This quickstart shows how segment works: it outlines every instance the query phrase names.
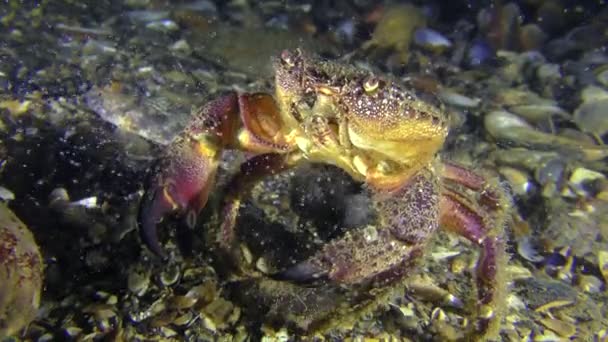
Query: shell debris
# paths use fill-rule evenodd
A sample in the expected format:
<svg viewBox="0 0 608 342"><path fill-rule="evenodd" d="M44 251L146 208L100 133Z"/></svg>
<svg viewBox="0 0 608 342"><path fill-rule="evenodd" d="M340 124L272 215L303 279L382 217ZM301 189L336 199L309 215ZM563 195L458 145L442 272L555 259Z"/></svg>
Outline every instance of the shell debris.
<svg viewBox="0 0 608 342"><path fill-rule="evenodd" d="M539 323L547 328L556 333L561 337L567 338L569 339L575 337L576 333L577 333L577 329L576 325L562 320L551 318L543 318L539 319Z"/></svg>
<svg viewBox="0 0 608 342"><path fill-rule="evenodd" d="M598 253L598 264L601 272L604 278L604 281L608 283L608 251L603 250Z"/></svg>
<svg viewBox="0 0 608 342"><path fill-rule="evenodd" d="M555 300L540 306L541 307L537 307L534 311L540 313L550 313L551 310L564 308L565 307L573 305L575 303L574 301L566 300Z"/></svg>

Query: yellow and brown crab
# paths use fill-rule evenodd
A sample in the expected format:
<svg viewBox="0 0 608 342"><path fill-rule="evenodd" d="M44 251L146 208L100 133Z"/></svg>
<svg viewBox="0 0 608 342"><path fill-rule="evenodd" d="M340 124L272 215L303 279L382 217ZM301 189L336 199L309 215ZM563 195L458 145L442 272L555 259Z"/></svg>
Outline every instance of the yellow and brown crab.
<svg viewBox="0 0 608 342"><path fill-rule="evenodd" d="M506 261L502 233L509 201L504 191L493 182L465 168L439 160L438 154L448 133L447 119L437 108L421 100L397 82L370 72L308 56L299 50L283 52L276 60L275 97L265 93L229 93L209 102L196 113L186 128L165 151L152 170L140 210L139 219L143 240L154 253L166 257L157 237L157 224L169 213L187 216L191 226L205 204L212 188L221 153L226 149L238 149L254 155L241 166L241 171L232 180L226 198L218 240L222 254L238 263L242 257L235 228L239 206L244 194L265 176L285 170L303 161L334 164L368 187L379 215L378 226L373 235L367 230L355 230L329 242L308 259L275 274L245 279L244 293L259 297L259 301L266 302L276 318L306 329L322 326L325 321L370 301L377 291L402 282L414 263L424 252L426 242L440 226L461 235L480 248L480 258L476 266L477 316L470 336L495 336L500 322L499 305L504 290L503 267Z"/></svg>

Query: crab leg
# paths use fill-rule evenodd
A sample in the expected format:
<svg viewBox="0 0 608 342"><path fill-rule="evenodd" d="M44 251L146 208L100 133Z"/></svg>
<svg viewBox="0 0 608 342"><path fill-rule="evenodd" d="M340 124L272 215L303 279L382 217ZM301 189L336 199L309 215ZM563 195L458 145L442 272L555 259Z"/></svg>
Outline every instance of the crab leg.
<svg viewBox="0 0 608 342"><path fill-rule="evenodd" d="M281 124L274 101L270 95L260 94L242 94L230 93L208 103L197 112L193 114L193 118L184 130L161 155L149 172L138 216L142 239L152 252L164 258L167 257L159 244L156 225L168 214L175 213L179 216L186 216L186 223L191 227L195 226L197 215L205 205L210 191L214 184L215 176L222 150L228 148L244 150L255 154L273 152L285 153L293 148L285 141L281 131Z"/></svg>
<svg viewBox="0 0 608 342"><path fill-rule="evenodd" d="M474 187L482 193L476 204L447 187L443 191L440 201L440 222L442 227L466 238L480 248L480 255L476 270L476 282L478 293L478 307L479 321L475 328L477 333L489 336L495 335L498 330L500 313L495 312L501 310L499 303L504 295L506 281L502 272L506 263L505 248L502 233L506 218L505 211L501 209L506 207L506 196L500 196L504 193L497 187L490 187L484 182L479 182L481 177L471 172L454 165L448 165L446 168L450 174L446 179L456 182L468 188Z"/></svg>
<svg viewBox="0 0 608 342"><path fill-rule="evenodd" d="M388 283L401 278L410 268L409 266L421 255L424 248L425 237L438 228L439 187L436 179L429 170L424 170L392 191L378 190L373 194L380 216L380 227L360 229L327 243L315 256L276 275L274 278L304 283L323 280L338 284L355 284L372 282Z"/></svg>
<svg viewBox="0 0 608 342"><path fill-rule="evenodd" d="M239 209L242 199L247 196L253 187L265 177L282 172L290 168L301 158L301 154L297 152L288 154L268 153L255 156L249 159L241 165L240 172L233 176L227 187L227 193L225 197L222 212L222 222L218 236L218 245L225 253L233 259L237 257L238 250L234 247L237 241L235 230L236 223Z"/></svg>
<svg viewBox="0 0 608 342"><path fill-rule="evenodd" d="M226 144L225 139L234 133L235 117L238 112L238 102L236 94L229 94L209 103L198 112L195 117L182 133L173 141L157 160L149 172L145 192L140 206L139 217L140 230L142 239L152 252L164 258L167 257L159 244L156 226L167 213L187 214L192 219L205 205L208 197L209 191L213 184L222 146Z"/></svg>
<svg viewBox="0 0 608 342"><path fill-rule="evenodd" d="M446 162L444 163L443 174L444 182L449 182L461 185L480 194L481 195L478 201L485 209L492 211L500 210L501 201L505 202L503 191L495 187L491 187L487 186L486 179L480 175L468 169L453 163Z"/></svg>

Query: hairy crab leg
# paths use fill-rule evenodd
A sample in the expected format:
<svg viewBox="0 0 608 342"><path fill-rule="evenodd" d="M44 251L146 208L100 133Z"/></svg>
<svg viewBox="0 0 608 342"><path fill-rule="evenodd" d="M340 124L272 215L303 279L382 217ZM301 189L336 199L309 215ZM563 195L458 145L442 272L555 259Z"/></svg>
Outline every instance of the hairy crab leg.
<svg viewBox="0 0 608 342"><path fill-rule="evenodd" d="M461 185L480 194L479 202L486 210L493 211L500 210L500 205L507 201L506 196L502 193L505 192L497 187L488 186L487 179L469 169L468 169L454 163L445 162L443 166L443 171L442 175L445 183L449 182Z"/></svg>
<svg viewBox="0 0 608 342"><path fill-rule="evenodd" d="M225 254L234 260L238 257L238 249L235 247L237 240L235 229L238 213L242 199L247 196L253 187L264 178L284 171L292 167L300 160L301 155L298 151L288 154L271 153L258 155L251 158L241 165L240 172L234 175L227 186L227 193L224 199L224 203L222 211L222 221L218 237L218 244Z"/></svg>
<svg viewBox="0 0 608 342"><path fill-rule="evenodd" d="M167 258L159 243L156 226L168 213L175 213L181 216L186 216L186 223L191 227L195 226L197 215L206 204L209 193L214 184L215 175L223 149L228 148L239 149L254 153L263 153L274 152L285 153L292 149L283 137L277 108L271 96L266 94L243 94L229 93L208 103L195 113L186 128L178 135L157 160L149 172L144 195L141 202L138 217L142 239L152 252L164 258Z"/></svg>
<svg viewBox="0 0 608 342"><path fill-rule="evenodd" d="M470 188L480 191L481 195L475 203L446 186L442 193L440 204L440 222L442 227L466 238L480 248L480 254L476 269L476 282L478 294L478 310L479 320L475 328L475 333L487 337L497 336L502 315L501 306L506 290L506 281L504 272L507 260L503 238L503 227L506 223L508 202L505 192L498 187L489 186L485 180L478 175L457 166L450 165L446 168L450 173L447 179Z"/></svg>
<svg viewBox="0 0 608 342"><path fill-rule="evenodd" d="M392 191L378 190L374 192L373 199L377 206L380 216L378 228L364 228L349 233L326 244L319 252L309 259L275 275L275 279L288 280L301 283L307 283L321 280L337 284L356 284L374 282L389 284L403 277L417 258L422 255L425 238L438 228L439 184L431 171L425 169Z"/></svg>
<svg viewBox="0 0 608 342"><path fill-rule="evenodd" d="M475 173L468 169L456 164L448 162L445 162L443 166L443 173L442 175L444 179L463 185L469 189L477 191L482 189L486 183L485 179L481 176Z"/></svg>

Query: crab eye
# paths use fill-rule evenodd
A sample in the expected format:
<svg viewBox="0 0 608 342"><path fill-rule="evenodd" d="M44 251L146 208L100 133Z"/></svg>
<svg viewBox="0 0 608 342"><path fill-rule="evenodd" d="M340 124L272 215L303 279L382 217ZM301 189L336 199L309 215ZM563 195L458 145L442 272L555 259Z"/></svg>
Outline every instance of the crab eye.
<svg viewBox="0 0 608 342"><path fill-rule="evenodd" d="M294 57L288 50L284 50L281 54L280 56L281 60L286 66L291 67L295 66L295 59Z"/></svg>
<svg viewBox="0 0 608 342"><path fill-rule="evenodd" d="M368 94L372 93L377 90L379 86L379 79L373 76L370 76L364 80L363 87L364 91Z"/></svg>

